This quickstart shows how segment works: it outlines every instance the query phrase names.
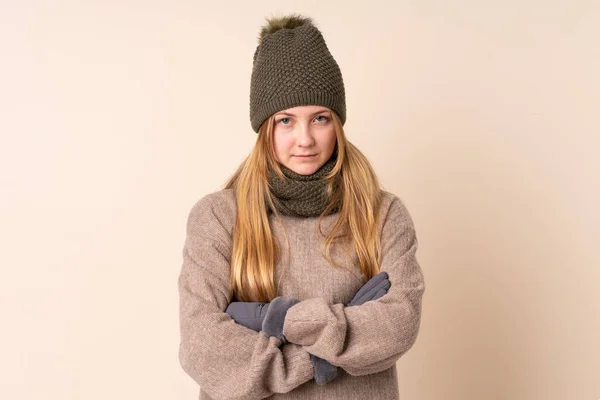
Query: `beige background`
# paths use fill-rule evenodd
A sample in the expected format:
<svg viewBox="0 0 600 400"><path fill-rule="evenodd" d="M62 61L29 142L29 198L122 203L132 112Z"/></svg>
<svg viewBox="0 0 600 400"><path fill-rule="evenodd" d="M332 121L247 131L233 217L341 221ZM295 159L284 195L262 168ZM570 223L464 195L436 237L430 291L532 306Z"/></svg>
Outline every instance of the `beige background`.
<svg viewBox="0 0 600 400"><path fill-rule="evenodd" d="M372 161L386 188L404 199L415 222L420 243L419 258L428 282L418 343L398 362L402 400L596 400L600 398L600 254L598 250L600 235L600 121L600 3L596 1L461 1L424 0L407 2L289 1L236 2L168 1L0 1L0 263L1 267L0 398L14 400L197 399L197 385L178 367L178 279L187 213L200 196L219 189L252 147L256 138L248 119L249 78L258 29L270 13L302 12L315 18L344 74L348 106L347 135Z"/></svg>

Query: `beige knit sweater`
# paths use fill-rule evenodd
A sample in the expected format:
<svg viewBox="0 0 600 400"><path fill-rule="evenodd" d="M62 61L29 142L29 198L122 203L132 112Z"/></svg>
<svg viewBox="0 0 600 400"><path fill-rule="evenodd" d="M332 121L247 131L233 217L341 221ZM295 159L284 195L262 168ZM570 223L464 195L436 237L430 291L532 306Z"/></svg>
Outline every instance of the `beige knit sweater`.
<svg viewBox="0 0 600 400"><path fill-rule="evenodd" d="M317 218L283 217L283 225L271 215L271 226L283 252L285 248L284 226L291 246L289 265L283 267L284 258L276 265L275 276L280 296L292 296L302 301L288 310L283 332L290 343L283 345L279 339L266 336L236 323L224 312L230 301L230 260L236 204L232 188L205 195L196 203L189 214L182 266L178 282L180 297L180 340L179 358L183 370L200 385L200 399L325 399L330 400L399 399L396 361L412 347L419 332L423 293L425 289L424 277L415 255L418 245L412 220L402 201L395 195L385 191L382 207L382 271L387 271L391 285L387 294L379 299L355 307L343 307L366 281L361 274L355 252L349 260L341 248L332 247L332 257L345 267L341 269L330 266L320 252L321 238L317 230ZM341 368L336 379L324 386L316 385L309 352ZM332 213L323 220L324 232L328 232L338 215Z"/></svg>

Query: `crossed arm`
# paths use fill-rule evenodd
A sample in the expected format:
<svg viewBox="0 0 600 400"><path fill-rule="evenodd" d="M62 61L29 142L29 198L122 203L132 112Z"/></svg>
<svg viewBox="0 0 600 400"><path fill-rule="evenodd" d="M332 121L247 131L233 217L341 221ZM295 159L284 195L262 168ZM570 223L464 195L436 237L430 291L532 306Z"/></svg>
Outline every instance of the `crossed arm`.
<svg viewBox="0 0 600 400"><path fill-rule="evenodd" d="M283 343L288 343L282 331L288 309L298 303L297 299L289 297L277 297L272 303L250 302L231 302L225 311L235 321L240 324L256 331L261 331L268 336L274 336L281 339ZM353 298L346 306L357 306L379 298L386 294L390 286L387 273L381 272L372 278L356 292ZM338 368L327 361L310 353L316 384L325 385L337 377Z"/></svg>
<svg viewBox="0 0 600 400"><path fill-rule="evenodd" d="M396 200L392 203L382 230L382 247L381 270L388 274L391 285L387 294L376 301L370 301L358 307L346 307L342 304L327 304L325 299L315 298L301 301L287 310L281 332L290 343L281 347L283 341L275 336L268 336L236 323L225 311L231 301L229 277L230 232L221 225L217 205L205 199L196 204L189 215L182 267L178 282L180 297L180 362L184 370L214 399L245 397L265 398L275 393L286 393L312 379L315 373L310 354L345 369L350 375L364 375L389 369L415 342L420 322L421 298L425 287L421 271L415 257L417 243L412 222L402 204Z"/></svg>

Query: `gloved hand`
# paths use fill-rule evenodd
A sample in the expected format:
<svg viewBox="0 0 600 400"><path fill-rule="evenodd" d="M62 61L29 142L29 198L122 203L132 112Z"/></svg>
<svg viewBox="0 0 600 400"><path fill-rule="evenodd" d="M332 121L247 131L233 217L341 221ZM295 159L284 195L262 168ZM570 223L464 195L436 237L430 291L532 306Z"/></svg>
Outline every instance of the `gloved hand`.
<svg viewBox="0 0 600 400"><path fill-rule="evenodd" d="M333 365L326 360L309 353L311 361L313 366L314 374L314 379L318 385L325 385L337 377L338 371L338 367Z"/></svg>
<svg viewBox="0 0 600 400"><path fill-rule="evenodd" d="M346 305L347 307L361 305L368 301L375 300L385 295L391 286L387 272L383 271L374 276L364 285L359 289L350 302Z"/></svg>
<svg viewBox="0 0 600 400"><path fill-rule="evenodd" d="M287 310L300 301L296 298L284 296L279 296L272 300L266 313L262 325L262 332L269 337L274 336L282 340L283 344L288 343L288 342L283 334L283 327Z"/></svg>
<svg viewBox="0 0 600 400"><path fill-rule="evenodd" d="M225 311L238 323L256 331L263 331L264 321L270 307L271 303L251 302L231 302ZM390 284L387 273L385 271L376 275L357 291L353 298L346 306L355 306L363 304L368 301L375 300L386 294L391 285ZM267 336L278 336L284 343L288 343L282 332L283 328L283 323L288 309L299 301L290 297L285 298L280 296L271 302L277 305L271 312L267 326ZM324 385L333 380L337 375L337 371L338 367L334 366L327 361L312 354L310 354L311 361L313 365L316 383L320 385Z"/></svg>
<svg viewBox="0 0 600 400"><path fill-rule="evenodd" d="M373 277L357 291L353 298L346 306L348 307L361 305L368 301L375 300L386 294L391 285L387 273L384 271ZM310 355L313 366L315 380L317 384L324 385L331 381L337 377L338 368L327 361L311 354Z"/></svg>
<svg viewBox="0 0 600 400"><path fill-rule="evenodd" d="M254 302L231 302L225 311L237 323L258 332L261 331L263 321L269 307L270 303Z"/></svg>
<svg viewBox="0 0 600 400"><path fill-rule="evenodd" d="M230 303L225 311L228 314L239 324L245 326L258 332L262 331L268 336L275 336L282 340L284 343L288 343L282 332L286 313L289 308L300 301L290 297L279 296L270 303L252 302L234 302Z"/></svg>

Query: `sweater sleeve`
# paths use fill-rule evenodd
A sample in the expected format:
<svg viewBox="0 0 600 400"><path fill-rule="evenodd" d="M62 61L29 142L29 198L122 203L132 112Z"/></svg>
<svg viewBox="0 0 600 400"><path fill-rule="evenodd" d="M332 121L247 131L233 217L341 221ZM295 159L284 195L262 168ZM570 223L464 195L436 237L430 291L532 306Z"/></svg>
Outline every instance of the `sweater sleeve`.
<svg viewBox="0 0 600 400"><path fill-rule="evenodd" d="M370 301L359 306L347 307L342 304L328 304L325 298L312 298L300 302L289 309L284 323L283 334L289 342L303 345L308 352L322 358L356 376L371 374L385 370L393 366L401 356L409 350L415 342L419 331L423 295L425 288L424 277L415 255L418 245L413 222L405 206L395 195L391 202L382 227L381 236L381 270L388 273L391 286L387 294L375 301Z"/></svg>
<svg viewBox="0 0 600 400"><path fill-rule="evenodd" d="M262 399L276 393L285 393L312 379L314 374L309 354L302 346L294 344L281 345L281 340L261 334L238 324L224 311L231 300L230 269L232 214L218 211L223 203L213 199L214 195L208 195L199 201L192 209L188 217L186 237L183 252L183 262L178 281L180 305L180 334L179 361L184 371L214 399Z"/></svg>

